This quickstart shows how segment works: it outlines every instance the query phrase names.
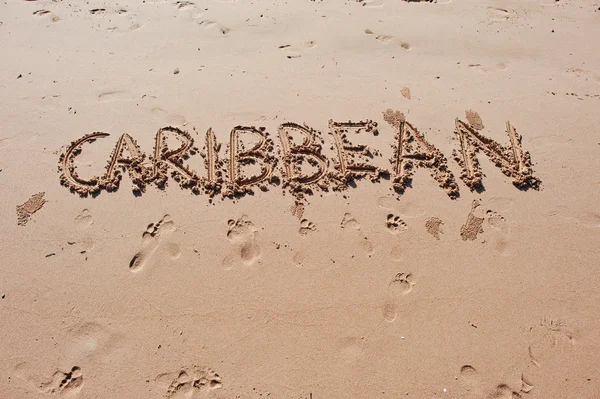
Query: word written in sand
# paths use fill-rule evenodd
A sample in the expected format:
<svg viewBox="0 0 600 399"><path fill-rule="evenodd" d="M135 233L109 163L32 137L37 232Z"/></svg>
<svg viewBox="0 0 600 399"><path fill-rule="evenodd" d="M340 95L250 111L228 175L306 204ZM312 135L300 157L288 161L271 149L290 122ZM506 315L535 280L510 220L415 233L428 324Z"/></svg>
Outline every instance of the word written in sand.
<svg viewBox="0 0 600 399"><path fill-rule="evenodd" d="M269 185L280 184L299 200L317 191L342 190L348 187L353 180L363 178L379 182L381 177L390 177L395 191L401 194L410 186L416 168L428 169L432 177L451 199L459 196L459 187L443 153L431 144L417 128L407 121L400 111L387 110L382 116L395 130L390 170L370 163L379 151L357 143L363 135L378 135L378 125L375 121L343 122L329 121L329 130L335 155L330 159L321 152L324 143L321 133L304 124L290 122L279 125L277 147L264 127L237 126L231 131L223 158L212 127L207 130L202 150L196 147L192 135L176 127L165 127L158 130L152 155L148 157L129 134L123 134L118 138L103 175L91 177L79 176L73 162L81 152L84 144L90 144L100 138L108 137L109 133L93 132L71 143L60 157L59 169L61 183L81 196L96 195L105 190L110 192L118 189L124 173L129 174L135 194L142 194L150 183L164 189L170 177L182 187L196 194L205 193L210 196L240 197L258 188L266 192ZM476 155L482 151L519 189L538 188L540 182L533 174L530 154L522 149L521 137L509 121L505 124L509 141L507 145L502 145L483 135L469 123L456 119L454 131L457 143L452 155L461 168L460 178L472 190L482 189L483 171ZM205 169L202 176L185 162L197 154L202 157Z"/></svg>

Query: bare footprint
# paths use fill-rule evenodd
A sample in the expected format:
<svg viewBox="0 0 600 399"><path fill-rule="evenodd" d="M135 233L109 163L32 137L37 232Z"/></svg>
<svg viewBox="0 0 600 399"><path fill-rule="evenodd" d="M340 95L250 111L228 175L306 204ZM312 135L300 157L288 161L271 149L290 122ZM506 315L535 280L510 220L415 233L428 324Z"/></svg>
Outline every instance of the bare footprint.
<svg viewBox="0 0 600 399"><path fill-rule="evenodd" d="M389 43L399 44L399 45L403 50L407 51L411 49L411 45L409 43L399 40L393 36L387 35L378 35L374 38L380 42Z"/></svg>
<svg viewBox="0 0 600 399"><path fill-rule="evenodd" d="M304 52L304 49L311 49L316 47L316 41L310 40L298 45L290 45L288 44L284 45L280 45L278 48L284 50L287 54L287 58L297 58L301 57Z"/></svg>
<svg viewBox="0 0 600 399"><path fill-rule="evenodd" d="M468 240L472 241L476 239L478 234L483 232L483 228L482 226L485 218L481 217L475 216L475 210L481 205L477 200L473 200L471 211L468 215L467 219L465 223L461 228L460 232L461 236L464 241Z"/></svg>
<svg viewBox="0 0 600 399"><path fill-rule="evenodd" d="M378 8L383 7L384 3L384 1L382 0L356 0L356 2L367 8Z"/></svg>
<svg viewBox="0 0 600 399"><path fill-rule="evenodd" d="M579 68L570 68L566 70L567 74L583 80L587 82L587 81L592 82L598 84L600 84L600 75L595 75L592 71Z"/></svg>
<svg viewBox="0 0 600 399"><path fill-rule="evenodd" d="M103 92L98 95L98 99L102 101L111 100L120 100L129 99L130 97L128 92L126 91L116 90L113 90L109 91Z"/></svg>
<svg viewBox="0 0 600 399"><path fill-rule="evenodd" d="M469 365L465 365L461 368L460 372L461 378L465 383L469 385L474 386L479 384L481 380L479 374L473 366Z"/></svg>
<svg viewBox="0 0 600 399"><path fill-rule="evenodd" d="M92 250L95 245L94 239L90 235L86 235L82 238L79 237L67 242L71 245L78 244L80 249L79 250L82 254ZM80 214L76 217L74 221L78 229L84 231L90 227L93 223L93 219L88 209L83 209Z"/></svg>
<svg viewBox="0 0 600 399"><path fill-rule="evenodd" d="M261 253L260 248L256 241L256 237L257 229L251 221L249 221L247 215L243 215L237 220L229 220L228 223L229 229L227 235L228 240L236 245L239 257L246 265L251 265L259 258Z"/></svg>
<svg viewBox="0 0 600 399"><path fill-rule="evenodd" d="M87 209L83 209L81 213L75 218L75 222L78 226L83 228L85 227L89 227L93 222L93 220L89 210Z"/></svg>
<svg viewBox="0 0 600 399"><path fill-rule="evenodd" d="M175 226L169 215L165 215L157 224L151 223L142 235L142 248L130 261L129 267L132 272L137 272L143 269L144 267L152 257L158 248L162 237L169 235L175 230Z"/></svg>
<svg viewBox="0 0 600 399"><path fill-rule="evenodd" d="M177 372L160 374L154 379L158 384L166 388L165 397L175 399L188 399L196 397L196 393L205 397L210 391L222 387L222 382L221 377L209 368L202 368L195 366L191 368L183 368Z"/></svg>
<svg viewBox="0 0 600 399"><path fill-rule="evenodd" d="M204 20L197 23L204 28L211 29L218 29L221 34L225 35L231 32L231 29L228 28L215 21L209 20Z"/></svg>
<svg viewBox="0 0 600 399"><path fill-rule="evenodd" d="M508 11L508 10L500 8L494 7L488 7L487 10L487 15L489 19L496 21L504 21L508 20L510 15Z"/></svg>
<svg viewBox="0 0 600 399"><path fill-rule="evenodd" d="M501 215L489 209L486 213L486 218L489 226L490 226L495 229L503 232L507 232L508 228L507 223L504 217Z"/></svg>
<svg viewBox="0 0 600 399"><path fill-rule="evenodd" d="M408 228L405 222L398 216L391 213L387 215L386 224L386 226L389 232L393 234L398 234L403 231L407 230Z"/></svg>
<svg viewBox="0 0 600 399"><path fill-rule="evenodd" d="M68 396L73 395L81 391L83 384L83 376L80 367L74 365L70 371L65 373L59 370L56 371L49 382L41 383L38 390L42 393L52 395Z"/></svg>
<svg viewBox="0 0 600 399"><path fill-rule="evenodd" d="M311 222L304 218L301 222L299 230L299 234L303 236L305 236L314 231L316 231L316 226Z"/></svg>
<svg viewBox="0 0 600 399"><path fill-rule="evenodd" d="M539 323L531 329L531 338L528 350L530 360L535 366L540 367L545 363L550 361L554 357L558 355L563 351L568 350L575 344L575 335L574 331L570 329L565 321L561 319L543 318Z"/></svg>
<svg viewBox="0 0 600 399"><path fill-rule="evenodd" d="M407 294L411 292L416 282L411 273L398 273L389 285L388 290L387 299L382 309L384 320L388 322L393 322L397 316L400 299Z"/></svg>
<svg viewBox="0 0 600 399"><path fill-rule="evenodd" d="M39 17L48 18L53 22L58 22L62 19L54 14L47 10L45 10L41 9L34 12L33 13L34 16Z"/></svg>
<svg viewBox="0 0 600 399"><path fill-rule="evenodd" d="M195 4L192 2L190 1L180 0L175 2L175 6L179 9L188 9L195 8Z"/></svg>
<svg viewBox="0 0 600 399"><path fill-rule="evenodd" d="M402 249L399 245L395 245L391 248L390 252L390 256L393 261L399 262L403 260L403 253Z"/></svg>
<svg viewBox="0 0 600 399"><path fill-rule="evenodd" d="M374 245L369 241L367 237L364 237L363 239L359 241L359 246L364 253L369 256L373 255L375 251L374 249Z"/></svg>
<svg viewBox="0 0 600 399"><path fill-rule="evenodd" d="M435 217L430 217L432 218L427 219L425 226L428 233L438 240L440 240L440 236L444 233L441 226L445 223L440 219Z"/></svg>
<svg viewBox="0 0 600 399"><path fill-rule="evenodd" d="M349 213L345 213L345 214L341 222L341 227L344 228L348 228L356 230L360 230L361 226L360 225L354 217Z"/></svg>
<svg viewBox="0 0 600 399"><path fill-rule="evenodd" d="M161 119L169 125L184 126L187 124L186 119L182 115L174 114L169 113L163 109L159 108L153 108L152 113L157 117Z"/></svg>

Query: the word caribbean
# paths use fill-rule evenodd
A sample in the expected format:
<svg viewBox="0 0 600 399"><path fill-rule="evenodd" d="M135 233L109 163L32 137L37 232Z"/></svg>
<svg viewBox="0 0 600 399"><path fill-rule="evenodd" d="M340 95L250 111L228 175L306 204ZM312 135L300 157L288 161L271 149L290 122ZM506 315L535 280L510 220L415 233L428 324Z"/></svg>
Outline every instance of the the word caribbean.
<svg viewBox="0 0 600 399"><path fill-rule="evenodd" d="M128 134L122 134L118 139L102 176L85 177L78 174L73 162L85 144L92 144L97 138L108 137L108 133L94 132L72 142L60 157L59 171L61 183L81 196L96 195L103 190L114 191L118 189L124 173L129 174L135 194L141 194L150 183L164 189L170 175L180 186L198 194L219 195L232 197L252 193L256 187L266 191L269 184L280 184L298 197L320 190L342 190L354 179L367 178L377 182L382 177L389 177L395 190L401 194L410 185L416 168L426 168L437 183L452 198L459 196L459 188L454 176L449 169L446 157L397 111L387 110L382 116L395 130L390 169L372 165L372 159L380 153L366 145L357 144L363 134L378 135L377 123L373 121L343 122L329 121L329 133L332 138L331 148L337 155L330 160L322 152L322 134L306 125L289 122L278 126L279 144L277 148L264 127L234 126L222 158L220 152L221 144L217 142L211 127L207 130L202 150L195 146L192 136L187 132L175 127L165 127L158 130L152 155L148 157L140 149L136 141ZM504 146L483 135L468 123L456 119L454 132L457 143L452 155L462 170L460 177L471 190L481 188L483 173L476 154L483 152L519 188L538 188L540 181L534 176L529 152L523 151L520 136L509 122L505 123L509 142ZM185 162L196 153L204 160L205 172L201 174L191 168Z"/></svg>

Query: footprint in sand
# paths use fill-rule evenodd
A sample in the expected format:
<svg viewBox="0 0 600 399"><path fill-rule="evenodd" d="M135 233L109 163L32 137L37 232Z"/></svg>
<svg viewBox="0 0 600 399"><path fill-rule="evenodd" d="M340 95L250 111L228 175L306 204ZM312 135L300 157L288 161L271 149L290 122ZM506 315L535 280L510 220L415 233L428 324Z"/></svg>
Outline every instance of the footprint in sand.
<svg viewBox="0 0 600 399"><path fill-rule="evenodd" d="M500 8L494 7L488 7L487 10L487 17L492 20L497 21L504 21L508 20L510 15L508 11L508 10Z"/></svg>
<svg viewBox="0 0 600 399"><path fill-rule="evenodd" d="M587 82L592 82L596 84L600 84L600 75L595 75L592 71L579 68L570 68L566 70L567 74L583 80Z"/></svg>
<svg viewBox="0 0 600 399"><path fill-rule="evenodd" d="M509 385L502 383L497 385L491 389L485 390L480 376L476 369L470 365L464 365L460 371L460 376L463 383L468 387L468 391L473 393L479 397L482 397L486 399L510 399L523 398L523 394L529 393L533 389L533 385L528 379L521 375L520 387L516 389L512 389Z"/></svg>
<svg viewBox="0 0 600 399"><path fill-rule="evenodd" d="M304 49L311 49L316 47L316 42L311 40L303 43L299 45L290 45L288 44L279 46L279 49L283 49L287 54L287 58L297 58L301 57Z"/></svg>
<svg viewBox="0 0 600 399"><path fill-rule="evenodd" d="M345 213L345 214L341 222L341 227L343 228L347 228L356 230L360 230L361 226L360 225L354 217L349 213Z"/></svg>
<svg viewBox="0 0 600 399"><path fill-rule="evenodd" d="M486 228L487 232L494 233L492 237L495 243L496 248L501 254L506 255L508 254L510 243L510 228L508 223L504 217L498 213L488 209L485 214L485 218L487 225L491 229Z"/></svg>
<svg viewBox="0 0 600 399"><path fill-rule="evenodd" d="M188 399L198 397L207 397L210 391L216 389L221 388L222 384L221 377L209 368L202 368L195 366L191 368L183 368L178 371L170 373L164 373L157 376L154 381L165 389L166 389L165 396L167 398L177 399L184 398Z"/></svg>
<svg viewBox="0 0 600 399"><path fill-rule="evenodd" d="M398 199L393 197L384 196L378 199L378 205L382 208L386 210L391 213L395 213L402 216L403 219L412 219L421 217L425 215L425 210L417 203L403 200L401 203Z"/></svg>
<svg viewBox="0 0 600 399"><path fill-rule="evenodd" d="M484 232L484 222L486 222L486 229L487 231L489 226L493 231L500 233L498 244L498 248L501 252L505 252L510 232L508 224L506 220L503 216L492 210L488 209L484 212L480 202L477 200L473 200L471 210L467 217L465 224L461 228L460 233L463 240L475 240L479 234Z"/></svg>
<svg viewBox="0 0 600 399"><path fill-rule="evenodd" d="M486 73L498 71L503 71L508 69L508 65L505 63L499 63L492 67L485 66L481 64L477 63L472 63L474 64L468 64L468 67L476 70L483 73Z"/></svg>
<svg viewBox="0 0 600 399"><path fill-rule="evenodd" d="M363 6L367 8L378 8L383 6L384 5L384 1L382 0L356 0L356 2Z"/></svg>
<svg viewBox="0 0 600 399"><path fill-rule="evenodd" d="M120 90L108 90L110 91L105 91L100 93L98 96L98 100L102 101L123 100L131 100L132 98L129 92Z"/></svg>
<svg viewBox="0 0 600 399"><path fill-rule="evenodd" d="M209 29L218 29L218 30L222 35L226 35L232 31L228 28L215 21L209 20L203 20L199 22L198 21L198 25L204 28Z"/></svg>
<svg viewBox="0 0 600 399"><path fill-rule="evenodd" d="M53 375L50 381L39 384L39 392L50 395L71 396L80 392L83 386L83 376L80 367L74 365L69 372L64 372L57 370Z"/></svg>
<svg viewBox="0 0 600 399"><path fill-rule="evenodd" d="M361 229L360 223L349 213L345 213L345 214L339 226L344 229L356 230L357 231ZM358 241L357 245L363 252L369 256L372 256L374 253L374 247L368 238L369 237L364 236Z"/></svg>
<svg viewBox="0 0 600 399"><path fill-rule="evenodd" d="M434 217L432 217L427 219L425 226L428 233L438 240L440 240L440 237L443 232L442 227L444 223L441 219Z"/></svg>
<svg viewBox="0 0 600 399"><path fill-rule="evenodd" d="M411 292L416 282L411 273L398 273L389 285L388 290L387 299L382 309L384 320L388 322L393 322L397 316L400 299L407 294Z"/></svg>
<svg viewBox="0 0 600 399"><path fill-rule="evenodd" d="M311 222L304 218L301 222L299 230L299 234L303 236L305 236L312 232L316 231L316 226Z"/></svg>
<svg viewBox="0 0 600 399"><path fill-rule="evenodd" d="M181 126L185 126L187 123L186 118L181 115L176 114L172 114L160 108L152 108L152 114L161 119L166 123L170 125Z"/></svg>
<svg viewBox="0 0 600 399"><path fill-rule="evenodd" d="M79 230L85 231L93 224L93 219L89 210L87 209L83 209L80 214L76 217L74 221L76 225ZM80 250L81 254L87 252L93 249L95 245L94 241L92 237L87 235L82 238L75 238L74 240L67 242L71 245L76 243L81 244Z"/></svg>
<svg viewBox="0 0 600 399"><path fill-rule="evenodd" d="M34 16L46 19L46 18L50 19L51 22L58 22L62 19L49 11L47 10L41 10L43 9L33 12Z"/></svg>
<svg viewBox="0 0 600 399"><path fill-rule="evenodd" d="M165 215L158 223L151 223L142 235L142 248L130 261L129 267L132 272L137 272L143 269L144 267L150 260L158 248L162 238L169 235L175 230L175 226L169 215ZM177 257L179 253L178 245L174 243L169 243L167 250L173 257L173 252ZM176 246L178 250L174 250Z"/></svg>
<svg viewBox="0 0 600 399"><path fill-rule="evenodd" d="M483 233L483 227L484 217L476 216L476 212L480 205L480 202L476 200L473 200L470 213L468 215L465 224L461 227L460 232L461 236L464 241L470 240L471 242L477 238L478 234Z"/></svg>
<svg viewBox="0 0 600 399"><path fill-rule="evenodd" d="M307 265L308 257L307 253L304 251L299 251L295 253L293 257L293 261L296 266L303 266Z"/></svg>
<svg viewBox="0 0 600 399"><path fill-rule="evenodd" d="M408 51L411 49L411 45L409 43L399 40L393 36L387 35L378 35L374 38L379 41L385 43L391 43L399 45L403 50Z"/></svg>
<svg viewBox="0 0 600 399"><path fill-rule="evenodd" d="M76 223L78 227L82 228L89 227L93 222L93 220L89 210L87 209L83 209L81 213L75 218L75 223Z"/></svg>
<svg viewBox="0 0 600 399"><path fill-rule="evenodd" d="M491 210L487 210L486 215L486 219L489 226L499 231L506 232L507 234L508 230L508 226L505 218L501 215Z"/></svg>
<svg viewBox="0 0 600 399"><path fill-rule="evenodd" d="M387 215L386 224L386 226L389 232L393 234L398 234L403 231L407 230L408 228L407 224L398 216L391 213Z"/></svg>
<svg viewBox="0 0 600 399"><path fill-rule="evenodd" d="M180 10L191 9L195 8L195 4L194 3L190 1L180 0L181 1L176 1L174 5Z"/></svg>
<svg viewBox="0 0 600 399"><path fill-rule="evenodd" d="M367 237L363 237L363 239L359 242L359 246L365 254L371 256L373 255L375 251L374 249L374 245L369 241Z"/></svg>
<svg viewBox="0 0 600 399"><path fill-rule="evenodd" d="M118 326L114 326L98 321L86 321L79 322L66 328L67 338L61 341L61 349L63 354L69 359L74 359L76 363L95 366L96 367L100 365L106 366L123 357L127 349L122 345L125 338L124 332L117 330Z"/></svg>
<svg viewBox="0 0 600 399"><path fill-rule="evenodd" d="M235 255L229 255L223 262L225 266L231 265L236 258L241 259L244 264L251 265L260 258L261 251L259 246L256 241L256 234L258 230L246 215L242 215L237 221L232 219L228 221L229 231L228 229L227 237L230 242L236 246L236 250Z"/></svg>
<svg viewBox="0 0 600 399"><path fill-rule="evenodd" d="M468 385L472 386L476 386L480 383L481 379L478 372L477 371L473 366L469 365L463 365L465 366L461 367L460 373L462 381Z"/></svg>
<svg viewBox="0 0 600 399"><path fill-rule="evenodd" d="M569 328L566 322L561 319L544 318L535 326L531 330L531 335L530 343L528 348L529 358L533 365L540 367L562 352L567 351L575 344L575 332Z"/></svg>
<svg viewBox="0 0 600 399"><path fill-rule="evenodd" d="M523 394L528 394L533 388L533 386L522 374L519 388L513 390L509 385L502 383L498 385L490 392L484 397L487 399L511 399L524 398Z"/></svg>

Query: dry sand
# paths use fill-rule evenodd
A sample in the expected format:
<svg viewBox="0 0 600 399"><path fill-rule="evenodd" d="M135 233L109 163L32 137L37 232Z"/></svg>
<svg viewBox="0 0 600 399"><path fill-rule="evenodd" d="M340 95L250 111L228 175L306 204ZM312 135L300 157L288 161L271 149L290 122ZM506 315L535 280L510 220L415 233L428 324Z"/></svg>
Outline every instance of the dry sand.
<svg viewBox="0 0 600 399"><path fill-rule="evenodd" d="M8 0L0 3L0 195L0 321L0 398L283 398L287 399L464 398L600 399L600 127L600 3L595 0L449 0L413 2L385 0L311 1L138 1Z"/></svg>

